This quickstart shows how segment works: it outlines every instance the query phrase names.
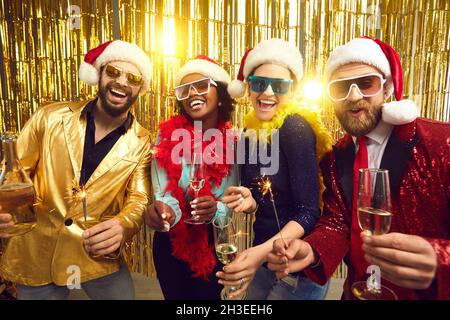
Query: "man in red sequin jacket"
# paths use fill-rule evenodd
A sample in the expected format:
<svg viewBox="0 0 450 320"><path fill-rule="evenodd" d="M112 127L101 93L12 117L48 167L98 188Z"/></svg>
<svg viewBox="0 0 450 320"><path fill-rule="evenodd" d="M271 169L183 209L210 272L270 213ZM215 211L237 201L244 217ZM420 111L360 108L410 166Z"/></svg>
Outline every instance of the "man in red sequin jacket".
<svg viewBox="0 0 450 320"><path fill-rule="evenodd" d="M348 267L348 276L344 285L343 299L353 299L359 294L351 289L353 283L366 280L369 265L380 266L382 285L392 290L399 299L450 299L450 214L449 210L450 186L450 124L419 118L417 109L412 101L402 100L403 80L402 71L398 55L393 48L377 39L364 37L353 40L334 50L326 66L329 97L332 101L338 119L347 133L321 162L325 186L323 215L313 232L302 240L290 240L286 249L281 240L274 241L273 251L268 255L269 268L275 271L279 279L291 272L304 270L308 277L323 285L332 275L343 258ZM389 169L392 206L392 221L389 234L371 235L361 231L356 214L356 190L358 169L363 167ZM394 92L397 101L383 103Z"/></svg>

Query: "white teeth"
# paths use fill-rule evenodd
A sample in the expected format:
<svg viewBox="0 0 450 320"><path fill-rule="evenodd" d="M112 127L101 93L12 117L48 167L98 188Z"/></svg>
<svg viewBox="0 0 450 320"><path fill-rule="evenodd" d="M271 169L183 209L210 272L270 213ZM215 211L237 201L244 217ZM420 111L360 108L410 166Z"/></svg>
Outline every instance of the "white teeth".
<svg viewBox="0 0 450 320"><path fill-rule="evenodd" d="M276 103L275 101L269 100L259 100L259 106L260 110L264 111L265 110L271 110L275 107Z"/></svg>
<svg viewBox="0 0 450 320"><path fill-rule="evenodd" d="M191 106L189 107L194 107L204 103L204 101L200 100L194 100L192 101L191 101L189 105Z"/></svg>
<svg viewBox="0 0 450 320"><path fill-rule="evenodd" d="M269 100L260 100L259 99L260 103L266 104L270 104L274 105L276 102Z"/></svg>
<svg viewBox="0 0 450 320"><path fill-rule="evenodd" d="M111 89L112 92L122 96L125 97L126 95L124 92L116 90L117 89Z"/></svg>

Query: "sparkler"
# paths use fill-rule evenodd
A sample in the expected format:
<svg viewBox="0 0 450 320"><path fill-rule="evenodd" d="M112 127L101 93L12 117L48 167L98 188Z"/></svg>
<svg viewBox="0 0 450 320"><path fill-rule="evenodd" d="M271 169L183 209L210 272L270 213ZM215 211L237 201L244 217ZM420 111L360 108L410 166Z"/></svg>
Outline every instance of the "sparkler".
<svg viewBox="0 0 450 320"><path fill-rule="evenodd" d="M86 193L84 189L84 186L82 186L81 189L80 197L81 197L83 211L84 219L85 223L87 220L87 210L86 197Z"/></svg>
<svg viewBox="0 0 450 320"><path fill-rule="evenodd" d="M263 176L259 182L258 181L259 190L262 194L263 198L269 191L270 195L270 200L272 204L279 232L281 238L286 248L287 246L282 234L278 214L276 207L272 189L271 186L272 185L271 180L267 177Z"/></svg>
<svg viewBox="0 0 450 320"><path fill-rule="evenodd" d="M82 173L82 181L83 181L81 185L80 196L82 202L82 206L84 219L85 223L87 220L87 212L86 197L86 193L84 187L85 182L86 184L85 177L85 171L83 168Z"/></svg>

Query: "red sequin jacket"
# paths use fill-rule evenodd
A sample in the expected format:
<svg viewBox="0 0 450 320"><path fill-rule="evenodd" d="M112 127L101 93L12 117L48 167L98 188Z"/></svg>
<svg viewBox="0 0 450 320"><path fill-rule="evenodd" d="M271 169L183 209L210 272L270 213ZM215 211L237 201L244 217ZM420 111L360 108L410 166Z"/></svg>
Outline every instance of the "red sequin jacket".
<svg viewBox="0 0 450 320"><path fill-rule="evenodd" d="M382 284L394 290L400 299L450 299L450 214L449 210L450 188L449 155L450 145L450 124L419 118L410 123L394 127L383 155L380 167L389 170L393 208L393 217L390 231L420 236L426 239L434 248L438 258L438 267L435 280L427 290L413 290L398 287L383 279ZM321 264L317 267L305 269L305 273L317 283L324 284L332 275L343 258L348 267L348 274L344 287L343 299L352 299L351 284L359 280L365 280L369 275L357 276L351 264L349 252L351 215L352 211L352 188L353 163L355 156L355 149L351 136L347 135L334 146L332 151L325 156L321 164L326 190L323 196L324 202L323 215L311 234L305 239L320 256Z"/></svg>

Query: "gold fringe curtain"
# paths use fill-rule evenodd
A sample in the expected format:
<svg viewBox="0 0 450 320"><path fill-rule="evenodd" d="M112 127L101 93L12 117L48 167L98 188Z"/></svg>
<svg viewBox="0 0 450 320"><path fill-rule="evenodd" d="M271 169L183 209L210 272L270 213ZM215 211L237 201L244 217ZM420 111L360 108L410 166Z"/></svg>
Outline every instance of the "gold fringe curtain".
<svg viewBox="0 0 450 320"><path fill-rule="evenodd" d="M273 0L98 0L94 1L86 0L3 0L0 4L0 95L1 109L0 130L20 130L25 122L40 106L52 101L85 99L96 94L95 89L82 84L78 79L78 67L87 51L105 41L118 38L135 43L141 47L151 56L154 66L151 91L139 99L135 111L138 120L155 135L160 122L176 112L174 97L171 93L174 75L185 61L199 54L206 54L224 66L234 77L237 73L241 57L247 48L255 46L262 38L281 37L299 46L304 56L305 78L321 81L327 57L334 48L355 37L366 35L381 38L398 50L403 64L405 79L404 96L414 99L421 107L422 116L449 122L450 110L450 77L449 68L450 46L450 0L306 0L293 1ZM128 261L135 271L152 274L151 255L151 237L145 229L127 250ZM335 138L342 134L329 103L323 98L321 102L323 119ZM242 118L249 106L247 99L241 99L234 115L234 123L238 126L242 125ZM244 217L237 218L245 232L251 234Z"/></svg>

